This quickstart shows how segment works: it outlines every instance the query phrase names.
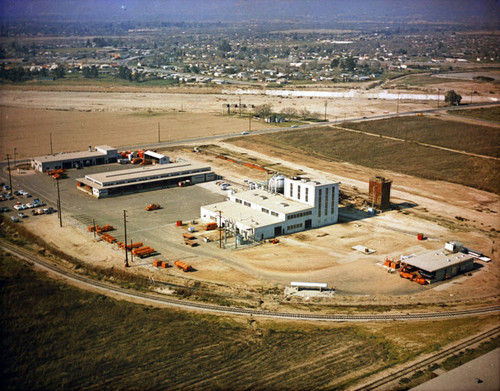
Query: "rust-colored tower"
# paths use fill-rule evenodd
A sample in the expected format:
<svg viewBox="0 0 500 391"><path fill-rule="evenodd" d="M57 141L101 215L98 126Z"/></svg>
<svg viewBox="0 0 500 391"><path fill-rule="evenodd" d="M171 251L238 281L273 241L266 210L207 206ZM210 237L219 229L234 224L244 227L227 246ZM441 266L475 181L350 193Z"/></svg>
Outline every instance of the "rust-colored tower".
<svg viewBox="0 0 500 391"><path fill-rule="evenodd" d="M374 206L381 210L390 209L390 192L392 181L383 177L377 176L370 179L369 184L369 204Z"/></svg>

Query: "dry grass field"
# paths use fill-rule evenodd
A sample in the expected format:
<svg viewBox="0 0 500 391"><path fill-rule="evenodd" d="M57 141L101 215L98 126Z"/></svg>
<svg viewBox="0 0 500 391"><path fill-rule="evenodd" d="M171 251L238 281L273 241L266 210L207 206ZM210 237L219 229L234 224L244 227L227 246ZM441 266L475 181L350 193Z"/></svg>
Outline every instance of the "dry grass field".
<svg viewBox="0 0 500 391"><path fill-rule="evenodd" d="M0 259L0 304L3 315L0 320L1 351L0 356L0 383L3 390L34 389L168 389L172 390L201 389L221 390L278 389L310 390L330 388L342 389L372 374L425 353L430 353L451 342L490 327L497 322L497 318L465 319L434 322L412 322L400 324L396 327L391 323L352 325L339 324L319 325L210 316L138 305L112 299L62 284L33 271L30 267L2 253Z"/></svg>
<svg viewBox="0 0 500 391"><path fill-rule="evenodd" d="M300 130L258 136L251 139L242 138L232 139L231 143L258 151L281 150L287 154L295 154L305 161L310 156L330 161L347 162L378 170L387 170L434 180L439 180L466 185L500 194L499 165L498 160L486 159L433 148L417 144L421 142L474 153L496 156L500 142L500 131L496 128L481 126L473 126L421 116L346 124L346 127L408 140L407 142L355 133L337 128L320 128Z"/></svg>

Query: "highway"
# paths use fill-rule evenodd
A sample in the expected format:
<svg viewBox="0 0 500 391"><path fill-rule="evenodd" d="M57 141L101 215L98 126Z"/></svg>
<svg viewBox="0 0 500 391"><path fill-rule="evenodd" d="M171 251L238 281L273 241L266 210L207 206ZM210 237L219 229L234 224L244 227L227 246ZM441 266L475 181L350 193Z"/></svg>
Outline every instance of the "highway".
<svg viewBox="0 0 500 391"><path fill-rule="evenodd" d="M104 294L116 296L126 300L137 300L152 305L158 305L172 307L185 310L194 310L225 315L233 315L279 319L289 319L303 321L336 322L372 322L434 320L457 318L500 313L500 305L490 306L460 310L456 310L437 312L423 312L391 314L359 314L355 315L343 314L326 314L292 313L276 311L270 311L237 307L228 307L198 302L181 300L155 294L135 291L99 281L76 273L57 264L46 260L24 249L2 240L0 241L3 250L23 260L65 280Z"/></svg>

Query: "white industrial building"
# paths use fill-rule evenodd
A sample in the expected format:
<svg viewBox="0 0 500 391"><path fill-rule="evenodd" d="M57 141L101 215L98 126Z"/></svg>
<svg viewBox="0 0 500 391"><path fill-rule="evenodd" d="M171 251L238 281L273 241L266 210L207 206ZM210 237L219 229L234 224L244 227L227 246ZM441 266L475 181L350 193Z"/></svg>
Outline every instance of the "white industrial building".
<svg viewBox="0 0 500 391"><path fill-rule="evenodd" d="M144 154L144 158L151 161L156 164L166 164L170 163L170 158L164 155L153 151L147 150Z"/></svg>
<svg viewBox="0 0 500 391"><path fill-rule="evenodd" d="M215 175L211 168L196 162L190 162L184 161L175 163L152 165L122 170L92 174L77 179L77 188L98 198L120 195L127 193L178 186L186 181L193 184L214 180Z"/></svg>
<svg viewBox="0 0 500 391"><path fill-rule="evenodd" d="M64 153L60 153L53 155L34 157L31 162L32 169L42 172L44 172L55 169L67 169L111 163L116 163L118 156L117 149L107 145L102 145L100 146L96 146L94 151L90 146L88 151Z"/></svg>
<svg viewBox="0 0 500 391"><path fill-rule="evenodd" d="M206 221L216 221L218 225L226 227L245 238L253 238L257 241L285 234L293 233L336 223L338 219L338 209L339 183L327 181L316 181L305 179L292 179L281 176L275 176L270 181L269 190L255 189L230 194L227 201L201 207L201 218Z"/></svg>
<svg viewBox="0 0 500 391"><path fill-rule="evenodd" d="M465 273L474 269L474 259L477 257L468 253L461 244L454 242L448 242L443 249L431 251L405 259L404 261L409 271L418 271L423 278L430 283L432 283L453 277L459 274Z"/></svg>

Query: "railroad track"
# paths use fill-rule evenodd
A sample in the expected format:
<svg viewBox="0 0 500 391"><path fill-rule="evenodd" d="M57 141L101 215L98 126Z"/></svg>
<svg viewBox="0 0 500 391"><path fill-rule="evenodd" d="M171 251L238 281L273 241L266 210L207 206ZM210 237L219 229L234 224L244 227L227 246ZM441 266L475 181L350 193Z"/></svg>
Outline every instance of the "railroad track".
<svg viewBox="0 0 500 391"><path fill-rule="evenodd" d="M203 303L181 300L148 293L138 292L92 279L78 274L61 266L52 263L24 249L1 240L1 246L5 251L66 279L75 282L82 284L105 293L112 293L123 297L147 302L151 304L158 304L185 309L197 310L214 313L273 318L278 319L288 319L314 321L337 322L358 322L393 321L429 320L464 317L496 313L500 313L500 305L455 311L397 314L362 314L358 315L338 314L320 314L292 313L235 307L229 307Z"/></svg>
<svg viewBox="0 0 500 391"><path fill-rule="evenodd" d="M363 385L359 388L356 388L355 391L366 391L375 390L390 383L407 376L409 376L416 371L424 369L430 365L440 361L457 353L471 346L488 340L500 334L500 326L499 326L471 338L456 345L446 348L431 356L412 364L408 367L369 383Z"/></svg>

